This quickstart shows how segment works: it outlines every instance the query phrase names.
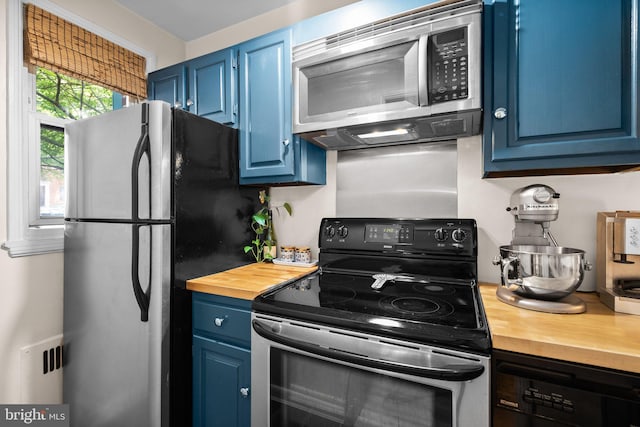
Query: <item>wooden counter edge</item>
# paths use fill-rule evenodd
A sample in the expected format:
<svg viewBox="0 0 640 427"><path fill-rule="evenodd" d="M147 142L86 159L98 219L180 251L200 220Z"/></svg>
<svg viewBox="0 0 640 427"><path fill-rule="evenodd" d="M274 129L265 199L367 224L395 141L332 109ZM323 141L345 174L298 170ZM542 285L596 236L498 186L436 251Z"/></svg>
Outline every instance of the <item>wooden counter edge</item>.
<svg viewBox="0 0 640 427"><path fill-rule="evenodd" d="M204 293L229 297L247 300L252 300L259 295L277 286L285 284L316 271L318 267L281 266L268 263L260 264L249 264L232 269L209 275L195 278L187 280L186 285L187 290ZM214 284L210 283L217 277L234 276L239 276L241 280L234 281L234 285ZM259 274L245 279L247 272L254 269ZM276 277L269 276L268 271L273 271L277 272ZM260 283L256 285L250 282L255 278ZM242 282L242 286L238 286L238 282Z"/></svg>
<svg viewBox="0 0 640 427"><path fill-rule="evenodd" d="M640 373L640 355L630 351L626 352L614 351L604 348L598 348L594 346L580 346L568 343L556 343L544 340L540 340L508 335L503 332L496 332L497 327L492 328L492 315L490 305L495 303L506 304L498 300L490 302L486 300L489 295L495 297L495 290L499 285L488 283L479 283L491 335L493 349L509 351L548 358L635 373ZM588 304L600 304L596 294L584 294L582 298L588 300ZM497 319L493 318L494 326L497 321L508 321L508 319ZM571 314L561 315L556 316L575 316ZM611 310L611 315L617 314ZM514 309L523 310L515 306ZM541 313L542 316L548 313Z"/></svg>

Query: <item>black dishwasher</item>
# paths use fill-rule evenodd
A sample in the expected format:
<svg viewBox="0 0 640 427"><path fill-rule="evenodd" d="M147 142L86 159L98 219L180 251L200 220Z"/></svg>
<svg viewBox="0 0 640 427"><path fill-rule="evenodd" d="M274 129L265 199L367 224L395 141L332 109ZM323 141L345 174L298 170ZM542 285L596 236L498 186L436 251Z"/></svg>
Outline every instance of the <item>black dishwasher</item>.
<svg viewBox="0 0 640 427"><path fill-rule="evenodd" d="M492 384L493 427L523 427L576 426L595 427L640 426L640 375L630 373L498 350L492 352Z"/></svg>

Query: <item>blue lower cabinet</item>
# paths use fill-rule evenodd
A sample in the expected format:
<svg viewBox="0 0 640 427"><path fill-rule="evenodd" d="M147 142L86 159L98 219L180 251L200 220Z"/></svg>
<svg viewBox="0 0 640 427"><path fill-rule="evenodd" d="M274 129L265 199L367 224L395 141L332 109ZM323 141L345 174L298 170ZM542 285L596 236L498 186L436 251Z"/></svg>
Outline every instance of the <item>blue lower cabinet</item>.
<svg viewBox="0 0 640 427"><path fill-rule="evenodd" d="M193 385L194 389L193 398L193 425L200 427L250 427L250 350L195 336L193 340Z"/></svg>
<svg viewBox="0 0 640 427"><path fill-rule="evenodd" d="M213 295L194 293L193 300L193 427L250 427L251 376L250 327L250 301Z"/></svg>

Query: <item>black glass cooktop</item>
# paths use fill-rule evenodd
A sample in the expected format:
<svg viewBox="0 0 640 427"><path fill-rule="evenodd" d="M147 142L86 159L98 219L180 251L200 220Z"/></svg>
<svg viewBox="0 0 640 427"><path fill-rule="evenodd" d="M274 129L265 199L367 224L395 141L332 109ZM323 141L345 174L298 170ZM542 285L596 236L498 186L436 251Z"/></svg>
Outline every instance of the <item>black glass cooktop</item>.
<svg viewBox="0 0 640 427"><path fill-rule="evenodd" d="M253 304L254 311L262 312L311 321L317 321L351 329L366 331L428 343L436 342L465 347L476 345L466 341L489 338L478 304L478 293L474 281L403 277L386 281L379 290L371 288L375 280L370 274L348 274L325 272L316 273L258 297Z"/></svg>

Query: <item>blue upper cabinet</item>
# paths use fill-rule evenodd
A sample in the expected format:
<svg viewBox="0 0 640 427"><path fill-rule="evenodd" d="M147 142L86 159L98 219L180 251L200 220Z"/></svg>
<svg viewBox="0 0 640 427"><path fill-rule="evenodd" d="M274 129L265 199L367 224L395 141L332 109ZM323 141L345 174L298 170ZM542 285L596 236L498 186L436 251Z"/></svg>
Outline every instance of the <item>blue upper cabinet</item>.
<svg viewBox="0 0 640 427"><path fill-rule="evenodd" d="M483 151L485 176L503 176L616 171L640 164L640 141L638 137L637 10L639 0L588 0L576 2L549 0L495 0L485 5L484 73L484 134Z"/></svg>
<svg viewBox="0 0 640 427"><path fill-rule="evenodd" d="M187 61L149 74L148 81L148 95L150 99L163 100L173 105L214 121L230 125L236 124L237 120L236 50L230 48Z"/></svg>
<svg viewBox="0 0 640 427"><path fill-rule="evenodd" d="M150 73L148 77L148 98L154 100L161 100L167 102L173 106L181 106L185 105L186 99L186 67L183 63L172 66Z"/></svg>
<svg viewBox="0 0 640 427"><path fill-rule="evenodd" d="M227 124L236 124L237 109L236 96L237 92L236 79L236 67L237 61L235 49L230 48L194 59L188 62L189 82L189 94L188 107L190 112L217 122Z"/></svg>
<svg viewBox="0 0 640 427"><path fill-rule="evenodd" d="M291 124L292 119L291 100L291 28L286 28L238 45L239 59L239 102L240 106L239 129L240 161L240 184L267 184L272 185L296 183L301 184L326 184L326 159L324 150L293 135Z"/></svg>

